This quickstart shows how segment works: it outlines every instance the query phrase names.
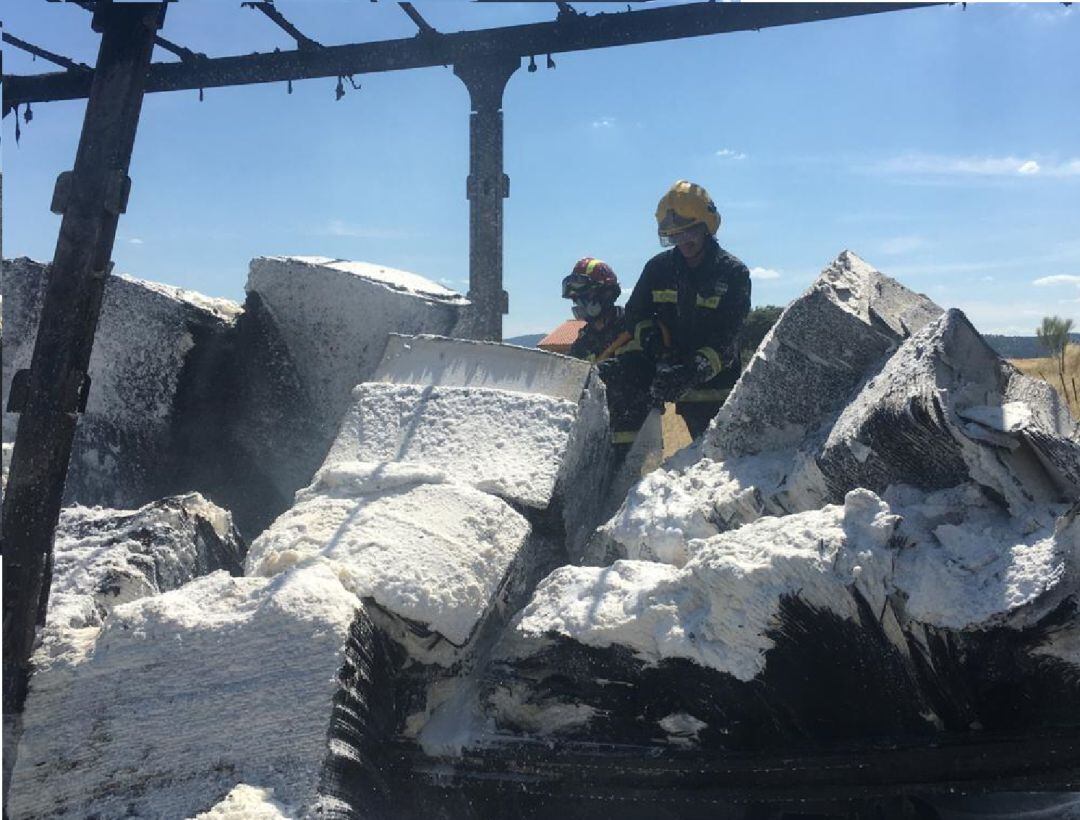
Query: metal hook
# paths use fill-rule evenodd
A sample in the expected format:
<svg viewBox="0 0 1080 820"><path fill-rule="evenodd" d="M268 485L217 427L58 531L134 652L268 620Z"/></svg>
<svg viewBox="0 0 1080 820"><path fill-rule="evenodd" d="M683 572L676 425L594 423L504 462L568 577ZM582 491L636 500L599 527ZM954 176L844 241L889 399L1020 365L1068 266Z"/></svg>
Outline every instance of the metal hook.
<svg viewBox="0 0 1080 820"><path fill-rule="evenodd" d="M287 93L291 95L293 93L293 89L292 80L288 78L287 83Z"/></svg>
<svg viewBox="0 0 1080 820"><path fill-rule="evenodd" d="M546 66L548 69L552 69L556 68L556 64L549 53L547 56Z"/></svg>
<svg viewBox="0 0 1080 820"><path fill-rule="evenodd" d="M530 61L527 70L531 73L535 72L537 69L534 56L530 54Z"/></svg>
<svg viewBox="0 0 1080 820"><path fill-rule="evenodd" d="M204 92L202 88L199 88L199 91L198 98L201 103L204 99Z"/></svg>
<svg viewBox="0 0 1080 820"><path fill-rule="evenodd" d="M335 100L339 101L345 94L342 77L338 76L337 84L335 90Z"/></svg>
<svg viewBox="0 0 1080 820"><path fill-rule="evenodd" d="M24 122L28 124L33 118L33 112L31 106L28 101L25 106L24 113Z"/></svg>

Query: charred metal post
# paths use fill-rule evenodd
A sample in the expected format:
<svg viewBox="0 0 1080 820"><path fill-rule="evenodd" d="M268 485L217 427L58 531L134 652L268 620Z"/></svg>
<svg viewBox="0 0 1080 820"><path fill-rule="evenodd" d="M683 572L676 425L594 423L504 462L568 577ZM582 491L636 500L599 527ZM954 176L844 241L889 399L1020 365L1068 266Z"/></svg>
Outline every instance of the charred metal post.
<svg viewBox="0 0 1080 820"><path fill-rule="evenodd" d="M3 686L4 718L21 713L25 699L30 657L38 620L43 620L50 582L47 572L79 410L84 406L89 361L119 216L125 210L130 184L128 172L156 32L163 22L165 2L103 2L99 2L91 25L102 37L73 171L59 175L51 209L63 216L46 290L22 407L3 507Z"/></svg>
<svg viewBox="0 0 1080 820"><path fill-rule="evenodd" d="M503 199L509 197L509 178L503 171L503 129L502 96L509 78L520 66L521 60L517 55L456 62L453 71L465 83L470 95L470 164L467 182L467 196L470 206L469 249L469 298L471 302L463 335L476 339L502 341L502 315L508 312L508 295L503 288Z"/></svg>

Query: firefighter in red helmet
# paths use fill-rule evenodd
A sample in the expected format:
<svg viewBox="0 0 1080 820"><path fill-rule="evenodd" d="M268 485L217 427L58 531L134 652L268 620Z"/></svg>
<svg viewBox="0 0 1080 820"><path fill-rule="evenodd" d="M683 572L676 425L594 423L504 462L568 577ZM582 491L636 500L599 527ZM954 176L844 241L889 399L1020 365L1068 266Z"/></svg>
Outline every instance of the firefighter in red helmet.
<svg viewBox="0 0 1080 820"><path fill-rule="evenodd" d="M578 260L571 273L562 280L562 297L573 301L573 317L585 322L569 351L572 356L594 362L602 361L613 355L621 342L629 341L630 335L623 334L622 309L614 304L622 292L617 278L611 267L604 261L591 257L586 257Z"/></svg>

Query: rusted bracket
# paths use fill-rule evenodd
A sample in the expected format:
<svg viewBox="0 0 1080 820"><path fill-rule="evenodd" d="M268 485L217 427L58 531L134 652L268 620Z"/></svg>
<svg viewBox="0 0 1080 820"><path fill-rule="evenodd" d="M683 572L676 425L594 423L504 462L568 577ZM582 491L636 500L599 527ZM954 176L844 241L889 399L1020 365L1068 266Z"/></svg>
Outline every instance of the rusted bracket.
<svg viewBox="0 0 1080 820"><path fill-rule="evenodd" d="M131 178L126 174L118 169L114 169L108 173L102 205L107 213L116 216L126 213L131 187ZM58 175L50 207L50 211L55 214L62 215L66 213L71 194L73 171L65 171Z"/></svg>
<svg viewBox="0 0 1080 820"><path fill-rule="evenodd" d="M558 8L558 14L556 19L560 21L568 19L576 18L582 14L574 9L570 4L564 0L556 0L556 4Z"/></svg>

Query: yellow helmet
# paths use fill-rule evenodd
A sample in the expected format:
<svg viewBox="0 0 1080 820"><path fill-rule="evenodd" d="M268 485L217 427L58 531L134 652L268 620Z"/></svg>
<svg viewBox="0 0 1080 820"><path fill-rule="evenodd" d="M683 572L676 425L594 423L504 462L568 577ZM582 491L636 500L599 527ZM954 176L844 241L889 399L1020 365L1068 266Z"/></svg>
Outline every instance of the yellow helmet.
<svg viewBox="0 0 1080 820"><path fill-rule="evenodd" d="M679 180L673 184L666 194L659 201L656 212L656 218L658 225L658 233L662 243L667 239L697 224L704 225L709 234L715 235L720 225L721 218L711 198L703 187L685 180Z"/></svg>

